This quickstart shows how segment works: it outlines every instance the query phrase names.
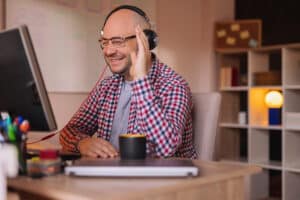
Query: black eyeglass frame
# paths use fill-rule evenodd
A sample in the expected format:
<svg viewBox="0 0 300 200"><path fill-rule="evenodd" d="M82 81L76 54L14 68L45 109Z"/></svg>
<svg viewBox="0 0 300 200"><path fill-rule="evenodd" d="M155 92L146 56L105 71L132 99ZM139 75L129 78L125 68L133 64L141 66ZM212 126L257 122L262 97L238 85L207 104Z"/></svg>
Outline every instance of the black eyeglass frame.
<svg viewBox="0 0 300 200"><path fill-rule="evenodd" d="M109 41L111 41L111 45L116 48L122 47L124 46L126 41L131 39L136 38L136 35L129 35L131 36L123 37L120 36L108 38L101 38L97 41L100 43L101 49L103 49L109 46ZM122 43L121 45L117 45L113 43L113 40L117 40L115 39L118 39L123 42ZM107 41L108 42L107 45L103 45L103 41Z"/></svg>

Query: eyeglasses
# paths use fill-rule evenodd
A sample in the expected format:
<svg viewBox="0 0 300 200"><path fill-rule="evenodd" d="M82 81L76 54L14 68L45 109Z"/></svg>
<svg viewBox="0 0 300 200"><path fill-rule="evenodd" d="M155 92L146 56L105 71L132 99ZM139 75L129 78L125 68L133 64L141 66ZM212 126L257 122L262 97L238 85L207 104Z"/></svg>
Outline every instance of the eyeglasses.
<svg viewBox="0 0 300 200"><path fill-rule="evenodd" d="M102 49L103 49L109 46L109 41L111 41L111 45L115 48L125 47L123 46L125 46L125 42L130 39L132 39L136 37L136 35L130 35L132 36L122 37L114 37L107 39L103 38L99 39L99 42Z"/></svg>

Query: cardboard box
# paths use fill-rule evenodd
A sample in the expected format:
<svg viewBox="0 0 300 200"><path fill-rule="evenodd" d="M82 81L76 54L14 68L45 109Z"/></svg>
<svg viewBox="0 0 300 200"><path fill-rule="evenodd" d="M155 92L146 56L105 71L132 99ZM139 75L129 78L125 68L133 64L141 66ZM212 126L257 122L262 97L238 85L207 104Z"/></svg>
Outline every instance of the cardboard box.
<svg viewBox="0 0 300 200"><path fill-rule="evenodd" d="M281 72L279 71L271 71L267 72L256 72L252 75L254 75L254 85L260 86L261 85L281 85Z"/></svg>
<svg viewBox="0 0 300 200"><path fill-rule="evenodd" d="M216 50L241 48L247 48L260 47L261 45L262 25L262 21L258 19L255 19L251 20L246 20L226 21L216 22L215 25L215 46Z"/></svg>

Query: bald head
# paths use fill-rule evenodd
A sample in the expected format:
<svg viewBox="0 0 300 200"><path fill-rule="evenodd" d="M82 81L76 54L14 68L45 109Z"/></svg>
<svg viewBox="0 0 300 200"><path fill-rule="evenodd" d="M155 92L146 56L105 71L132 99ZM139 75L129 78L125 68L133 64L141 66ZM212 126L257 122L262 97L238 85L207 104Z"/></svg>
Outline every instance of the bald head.
<svg viewBox="0 0 300 200"><path fill-rule="evenodd" d="M104 27L103 28L103 36L106 37L112 37L116 36L132 34L135 32L135 28L139 25L142 29L150 29L150 25L143 16L139 15L139 14L132 10L126 9L121 9L111 14L107 20ZM108 36L112 34L119 34L117 35Z"/></svg>

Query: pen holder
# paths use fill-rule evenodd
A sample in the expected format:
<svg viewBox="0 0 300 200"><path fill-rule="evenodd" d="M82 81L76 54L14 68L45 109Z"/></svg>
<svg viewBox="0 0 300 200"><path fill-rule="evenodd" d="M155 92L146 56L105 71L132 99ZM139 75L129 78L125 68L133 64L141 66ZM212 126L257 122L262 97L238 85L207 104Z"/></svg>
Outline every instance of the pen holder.
<svg viewBox="0 0 300 200"><path fill-rule="evenodd" d="M7 143L12 145L16 148L18 155L18 159L19 165L18 169L19 175L23 175L27 174L26 154L27 152L26 150L27 133L30 127L29 121L20 116L16 117L15 117L13 121L12 120L8 113L4 113L0 112L0 142L2 142ZM2 116L5 114L5 117Z"/></svg>
<svg viewBox="0 0 300 200"><path fill-rule="evenodd" d="M18 156L18 161L19 165L18 170L19 175L26 175L27 173L26 155L26 150L27 152L26 144L27 138L24 134L23 137L14 141L8 141L5 143L12 144L16 148Z"/></svg>

